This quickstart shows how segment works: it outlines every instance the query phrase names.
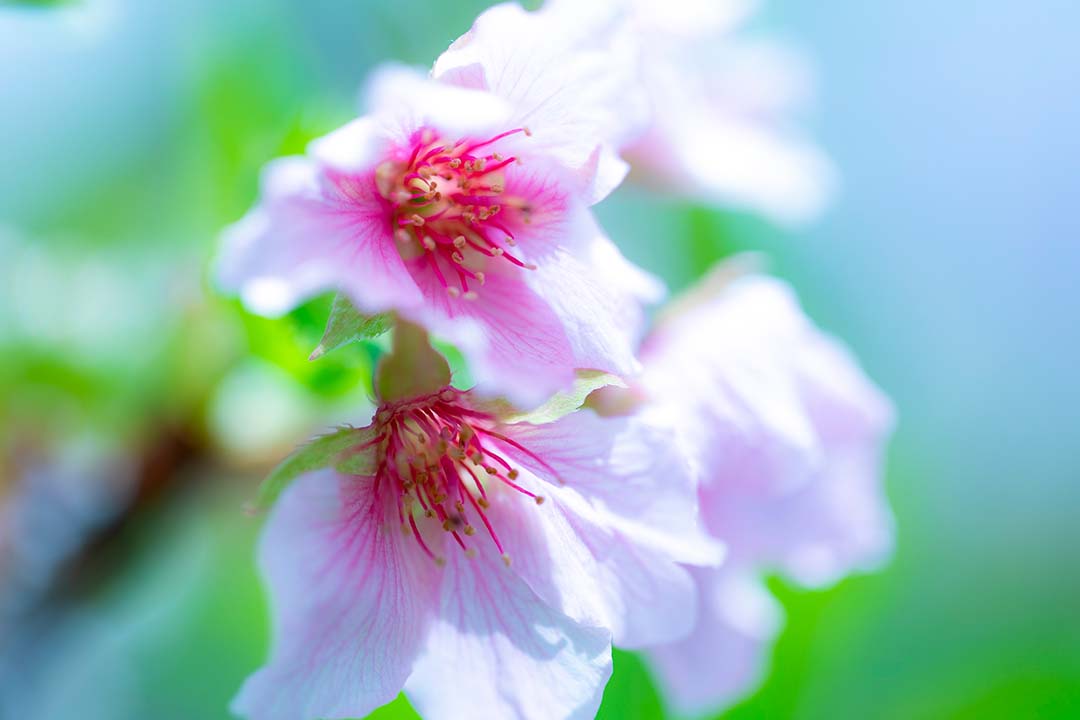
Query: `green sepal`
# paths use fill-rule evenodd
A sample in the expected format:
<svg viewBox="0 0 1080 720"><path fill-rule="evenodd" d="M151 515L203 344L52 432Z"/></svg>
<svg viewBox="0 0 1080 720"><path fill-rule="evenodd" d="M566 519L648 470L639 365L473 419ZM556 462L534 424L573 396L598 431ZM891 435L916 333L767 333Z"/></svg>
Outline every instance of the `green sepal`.
<svg viewBox="0 0 1080 720"><path fill-rule="evenodd" d="M394 322L390 313L368 315L361 313L342 292L335 297L326 328L319 344L311 354L309 360L317 359L326 353L350 342L377 337L388 331Z"/></svg>
<svg viewBox="0 0 1080 720"><path fill-rule="evenodd" d="M589 395L594 391L601 388L611 386L626 388L627 384L618 376L598 370L578 370L572 387L568 390L557 393L542 405L530 411L522 411L515 408L503 399L483 403L485 410L500 418L500 422L509 423L527 422L534 424L544 424L553 422L571 413L581 409Z"/></svg>
<svg viewBox="0 0 1080 720"><path fill-rule="evenodd" d="M256 502L256 510L264 510L272 506L281 493L298 477L305 473L330 467L344 474L365 475L374 472L376 449L372 447L362 447L374 438L374 427L362 428L342 427L330 433L316 437L296 450L270 473L259 487Z"/></svg>

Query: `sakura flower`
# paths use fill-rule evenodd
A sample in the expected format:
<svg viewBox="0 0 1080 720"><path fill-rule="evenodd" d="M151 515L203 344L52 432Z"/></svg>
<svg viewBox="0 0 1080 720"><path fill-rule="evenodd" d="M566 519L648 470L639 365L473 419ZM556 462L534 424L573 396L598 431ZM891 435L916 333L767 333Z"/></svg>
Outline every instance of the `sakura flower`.
<svg viewBox="0 0 1080 720"><path fill-rule="evenodd" d="M363 313L394 311L462 348L483 390L505 394L522 403L536 404L557 388L570 386L575 367L625 374L636 369L633 349L641 320L640 303L662 292L656 282L625 260L597 225L588 207L609 193L628 171L613 147L631 134L641 105L630 70L599 50L577 48L546 12L528 13L514 4L492 7L437 61L431 78L397 66L377 71L366 93L368 114L311 144L306 155L275 160L264 171L260 203L225 234L217 272L222 287L239 293L250 310L269 315L281 314L311 294L338 289Z"/></svg>
<svg viewBox="0 0 1080 720"><path fill-rule="evenodd" d="M833 182L832 165L796 125L795 112L808 104L813 86L805 61L792 49L777 41L739 35L739 27L758 4L752 0L607 0L597 3L581 3L574 0L548 0L548 6L568 16L577 14L581 23L598 29L615 25L631 37L640 79L650 101L651 119L647 131L622 145L624 156L632 163L634 179L680 194L736 208L760 212L777 222L792 223L812 218L827 201Z"/></svg>
<svg viewBox="0 0 1080 720"><path fill-rule="evenodd" d="M408 326L395 333L395 353L381 366L378 384L381 403L369 427L338 430L297 453L270 479L272 487L296 475L271 512L258 557L272 598L275 642L268 664L249 678L232 706L236 713L257 720L360 717L392 699L403 689L424 718L592 718L610 672L611 639L631 647L670 641L691 629L696 599L692 577L679 563L716 563L717 546L697 530L693 483L670 436L628 418L602 419L589 410L564 413L581 402L562 398L524 418L503 403L482 403L474 394L445 387L450 374Z"/></svg>
<svg viewBox="0 0 1080 720"><path fill-rule="evenodd" d="M780 610L758 579L763 571L779 572L806 586L826 586L852 571L872 569L886 557L892 544L892 524L881 484L882 450L894 422L891 405L842 346L816 329L801 311L790 289L779 281L752 275L732 280L726 266L671 313L645 341L641 355L646 370L636 394L678 418L678 432L699 483L700 512L709 531L729 548L724 568L695 570L700 610L695 629L684 638L649 650L649 659L674 706L685 712L713 711L751 689L762 676L768 647L780 627Z"/></svg>

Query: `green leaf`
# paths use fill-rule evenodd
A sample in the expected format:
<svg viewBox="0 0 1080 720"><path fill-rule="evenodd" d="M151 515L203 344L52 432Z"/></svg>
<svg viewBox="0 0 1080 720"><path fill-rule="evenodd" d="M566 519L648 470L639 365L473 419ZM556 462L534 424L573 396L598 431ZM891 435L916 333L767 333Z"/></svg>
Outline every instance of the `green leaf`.
<svg viewBox="0 0 1080 720"><path fill-rule="evenodd" d="M333 432L315 438L295 451L272 471L260 486L256 502L256 510L264 510L270 507L289 484L302 474L332 466L345 474L362 474L373 471L375 453L374 448L363 448L374 436L374 427L361 428L343 427Z"/></svg>
<svg viewBox="0 0 1080 720"><path fill-rule="evenodd" d="M308 358L313 361L328 352L350 342L376 337L388 331L392 324L392 318L389 313L366 315L357 310L344 294L339 293L335 298L324 334L319 344Z"/></svg>
<svg viewBox="0 0 1080 720"><path fill-rule="evenodd" d="M525 412L514 409L504 401L498 401L488 404L490 411L499 416L502 422L510 423L527 422L534 424L543 424L553 422L581 408L589 394L600 388L611 386L626 388L626 383L619 377L609 373L595 370L577 370L577 376L571 389L554 395L547 402L533 410Z"/></svg>

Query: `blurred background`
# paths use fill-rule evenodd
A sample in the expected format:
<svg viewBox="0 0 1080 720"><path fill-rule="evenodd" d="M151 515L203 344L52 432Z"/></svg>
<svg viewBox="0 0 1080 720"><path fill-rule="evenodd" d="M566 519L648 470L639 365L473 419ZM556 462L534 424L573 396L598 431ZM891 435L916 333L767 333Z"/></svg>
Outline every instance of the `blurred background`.
<svg viewBox="0 0 1080 720"><path fill-rule="evenodd" d="M0 719L226 719L228 699L266 653L268 617L252 559L259 522L242 511L263 472L315 429L370 413L366 389L375 350L359 343L309 363L330 303L322 297L277 322L254 318L212 291L205 276L218 230L251 205L260 165L351 118L362 78L387 58L425 66L466 28L486 3L415 0L407 5L361 0L93 0L0 6ZM674 291L692 282L716 260L739 250L764 250L774 272L793 281L812 317L848 342L898 405L901 422L890 452L888 490L898 521L898 551L888 568L817 593L770 581L789 613L764 686L725 716L733 718L1080 718L1080 519L1080 327L1075 287L1080 274L1079 5L1066 0L783 3L775 0L750 30L785 37L814 59L820 99L807 121L837 164L842 182L832 205L817 223L792 231L751 216L655 197L628 186L598 208L605 225L631 258L661 274ZM636 657L619 653L601 717L662 718L663 708ZM375 715L414 718L404 698Z"/></svg>

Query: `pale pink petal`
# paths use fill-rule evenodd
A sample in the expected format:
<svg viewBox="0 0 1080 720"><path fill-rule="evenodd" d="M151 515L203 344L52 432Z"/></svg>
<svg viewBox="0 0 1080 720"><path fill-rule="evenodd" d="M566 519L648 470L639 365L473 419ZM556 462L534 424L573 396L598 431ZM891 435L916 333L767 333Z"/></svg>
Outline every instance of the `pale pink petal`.
<svg viewBox="0 0 1080 720"><path fill-rule="evenodd" d="M458 551L448 555L438 612L425 646L406 684L406 692L413 705L427 720L473 720L477 718L541 720L594 717L611 670L610 635L604 630L580 625L548 606L509 568L493 553L483 552L471 560Z"/></svg>
<svg viewBox="0 0 1080 720"><path fill-rule="evenodd" d="M715 478L729 478L721 483L733 491L756 496L783 493L807 483L810 467L821 457L815 431L800 402L798 380L788 364L801 332L801 316L792 314L786 291L767 280L740 280L733 286L726 286L694 308L660 325L647 339L641 354L647 369L643 380L651 396L670 409L689 454L707 484Z"/></svg>
<svg viewBox="0 0 1080 720"><path fill-rule="evenodd" d="M602 514L606 522L642 545L654 548L681 562L707 564L719 561L720 549L703 535L698 518L696 486L689 467L682 456L683 448L674 441L674 429L660 416L643 414L631 417L601 418L590 410L580 410L554 422L540 425L521 423L507 427L507 435L528 452L507 448L515 460L552 485L562 485L580 495Z"/></svg>
<svg viewBox="0 0 1080 720"><path fill-rule="evenodd" d="M695 196L735 207L746 207L763 213L778 222L792 224L810 220L822 211L834 189L835 173L824 153L812 144L793 134L782 132L764 123L732 117L687 113L653 129L641 142L628 149L627 156L642 167L641 179L648 183L664 182L671 191ZM651 172L657 176L651 180L643 176Z"/></svg>
<svg viewBox="0 0 1080 720"><path fill-rule="evenodd" d="M570 169L604 179L600 183L587 176L583 184L593 189L587 201L596 202L616 186L624 174L615 153L594 154L599 145L616 144L637 133L644 122L645 104L637 84L635 66L618 42L620 35L609 31L618 20L613 14L606 19L607 25L595 32L572 13L552 10L529 12L510 2L484 11L467 34L461 37L437 60L432 75L447 82L465 78L472 86L476 81L475 69L464 72L464 68L483 68L485 88L514 106L513 124L530 127L535 144Z"/></svg>
<svg viewBox="0 0 1080 720"><path fill-rule="evenodd" d="M264 169L262 201L248 215L225 231L216 269L218 282L226 291L238 292L249 309L264 315L280 315L311 296L331 290L346 291L360 309L371 312L415 304L422 298L404 265L392 239L385 210L370 178L326 177L311 160L292 157L273 161Z"/></svg>
<svg viewBox="0 0 1080 720"><path fill-rule="evenodd" d="M740 555L754 558L784 572L789 577L807 587L820 587L832 584L853 571L875 570L888 558L893 546L894 524L880 480L882 471L880 454L875 448L829 453L824 465L819 469L821 479L788 496L777 499L767 510L755 508L735 519L734 512L725 513L724 522L713 521L746 538L737 551Z"/></svg>
<svg viewBox="0 0 1080 720"><path fill-rule="evenodd" d="M802 313L791 291L782 282L745 276L665 322L646 344L644 355L648 392L678 419L680 434L701 478L701 512L711 532L726 542L737 561L783 570L803 584L823 585L854 569L875 567L891 548L892 523L881 483L883 447L893 424L891 404L867 378L847 351L816 329Z"/></svg>
<svg viewBox="0 0 1080 720"><path fill-rule="evenodd" d="M759 0L667 0L661 3L654 0L615 0L624 5L632 6L641 26L674 35L692 37L707 34L711 37L717 37L732 31L751 14L759 4ZM574 0L561 0L570 4Z"/></svg>
<svg viewBox="0 0 1080 720"><path fill-rule="evenodd" d="M688 632L696 614L695 588L688 572L674 561L666 549L656 547L631 529L627 530L595 510L573 490L551 486L524 470L515 482L545 499L539 506L513 492L494 499L488 517L512 563L511 567L546 603L583 624L603 626L610 630L616 645L631 648L674 640ZM505 445L500 450L510 456Z"/></svg>
<svg viewBox="0 0 1080 720"><path fill-rule="evenodd" d="M782 625L782 611L774 599L751 575L738 569L694 570L699 592L699 616L693 629L683 640L649 649L646 657L670 705L681 714L696 715L715 713L753 691L764 677L770 647Z"/></svg>
<svg viewBox="0 0 1080 720"><path fill-rule="evenodd" d="M405 311L405 315L424 325L436 335L457 345L468 362L480 392L503 395L522 406L535 406L556 390L573 382L574 361L571 347L560 319L546 303L522 281L520 271L490 271L475 300L450 296L432 273L417 273L416 278L425 296L425 305Z"/></svg>
<svg viewBox="0 0 1080 720"><path fill-rule="evenodd" d="M577 367L602 370L626 377L637 374L641 368L634 353L644 326L644 302L656 302L664 291L661 284L625 259L598 226L590 213L582 209L567 217L566 224L572 224L576 250L554 249L537 261L537 269L525 276L531 287L548 302L563 324L570 343Z"/></svg>
<svg viewBox="0 0 1080 720"><path fill-rule="evenodd" d="M695 614L694 590L688 574L677 562L718 563L721 549L703 533L697 520L694 486L674 444L666 445L655 424L620 418L600 418L586 409L544 425L522 423L502 428L508 439L499 445L499 452L523 470L517 484L546 499L540 506L522 508L525 500L492 505L492 521L515 569L542 598L577 620L609 627L620 646L639 647L676 638L688 631Z"/></svg>
<svg viewBox="0 0 1080 720"><path fill-rule="evenodd" d="M322 137L311 142L307 149L307 155L323 167L332 169L344 174L359 175L371 172L385 157L390 147L390 140L373 116L364 116L356 119Z"/></svg>
<svg viewBox="0 0 1080 720"><path fill-rule="evenodd" d="M760 212L777 222L788 224L810 220L821 212L835 188L835 171L825 155L799 130L798 114L815 94L807 62L784 44L767 40L744 40L729 34L756 3L677 0L672 3L626 2L622 5L631 14L643 87L650 100L651 114L649 127L620 148L633 167L633 178L673 193Z"/></svg>
<svg viewBox="0 0 1080 720"><path fill-rule="evenodd" d="M686 568L677 564L669 548L659 547L635 528L620 527L618 523L605 523L602 517L571 500L567 490L548 490L552 508L537 516L539 531L515 558L521 559L514 568L537 592L571 614L598 618L611 630L615 644L628 649L645 647L682 637L691 629L697 612L694 584ZM569 555L580 556L588 552L589 562L574 564ZM557 565L558 571L544 570L545 559L549 568ZM566 538L567 530L572 531L574 540ZM575 547L575 553L568 552L569 547Z"/></svg>
<svg viewBox="0 0 1080 720"><path fill-rule="evenodd" d="M304 475L285 491L272 512L260 544L259 563L271 595L275 643L268 664L249 678L232 704L233 711L251 720L309 720L363 716L397 696L427 635L430 618L437 604L436 567L399 533L396 515L372 489L373 479L340 476L329 470Z"/></svg>
<svg viewBox="0 0 1080 720"><path fill-rule="evenodd" d="M365 90L364 96L367 110L377 116L379 124L402 143L412 131L425 127L439 131L449 137L487 137L514 127L513 107L506 100L479 88L462 87L434 81L426 74L409 67L393 64L384 64L374 71Z"/></svg>

